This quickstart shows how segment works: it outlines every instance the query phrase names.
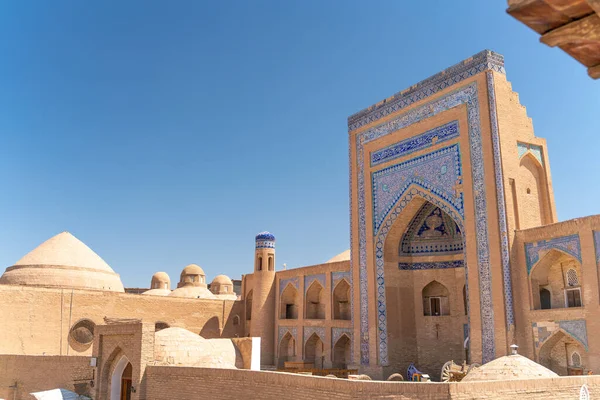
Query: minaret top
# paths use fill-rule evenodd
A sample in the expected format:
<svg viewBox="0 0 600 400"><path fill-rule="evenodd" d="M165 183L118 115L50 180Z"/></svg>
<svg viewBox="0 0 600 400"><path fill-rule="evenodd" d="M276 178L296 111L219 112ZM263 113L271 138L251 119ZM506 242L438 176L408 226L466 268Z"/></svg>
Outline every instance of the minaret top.
<svg viewBox="0 0 600 400"><path fill-rule="evenodd" d="M275 248L275 241L276 241L275 237L272 233L265 231L256 235L256 249L265 248Z"/></svg>

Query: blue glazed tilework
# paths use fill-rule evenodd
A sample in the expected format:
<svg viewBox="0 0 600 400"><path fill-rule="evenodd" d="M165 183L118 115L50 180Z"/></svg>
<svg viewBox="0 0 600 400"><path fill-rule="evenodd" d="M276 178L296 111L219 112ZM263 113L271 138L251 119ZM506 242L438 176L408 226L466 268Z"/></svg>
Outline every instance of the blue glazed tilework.
<svg viewBox="0 0 600 400"><path fill-rule="evenodd" d="M366 240L365 190L363 169L364 163L363 147L366 143L449 109L463 104L467 106L467 114L470 150L472 159L471 166L473 181L473 190L475 194L475 215L481 313L482 319L482 345L484 362L492 360L495 356L494 332L488 238L484 175L483 152L482 146L477 83L473 82L446 95L409 111L395 119L360 133L356 135L356 157L358 196L359 269L361 304L360 326L361 330L360 346L361 350L361 364L369 364L368 303ZM388 364L385 288L383 273L383 253L377 246L383 247L383 240L389 229L389 221L393 221L406 203L399 202L399 209L391 213L380 228L376 241L376 272L377 292L379 361L382 366ZM446 202L440 201L436 195L434 203L457 221L463 221ZM428 194L421 195L430 201L435 197ZM424 193L417 186L413 190ZM407 193L406 197L413 197L413 193Z"/></svg>
<svg viewBox="0 0 600 400"><path fill-rule="evenodd" d="M374 225L373 229L376 233L386 216L409 186L416 185L430 191L443 199L453 206L460 215L464 215L463 206L463 192L457 192L456 188L462 183L462 177L460 151L458 144L449 146L378 171L372 174L372 185Z"/></svg>
<svg viewBox="0 0 600 400"><path fill-rule="evenodd" d="M596 262L597 264L600 263L600 231L593 231L594 244L595 246Z"/></svg>
<svg viewBox="0 0 600 400"><path fill-rule="evenodd" d="M295 326L279 326L278 335L278 348L281 343L282 338L284 337L287 332L289 332L292 337L297 341L298 337L297 336L297 327Z"/></svg>
<svg viewBox="0 0 600 400"><path fill-rule="evenodd" d="M299 277L292 277L290 278L284 279L280 279L279 282L279 293L281 297L281 295L287 285L290 284L296 288L296 290L299 290Z"/></svg>
<svg viewBox="0 0 600 400"><path fill-rule="evenodd" d="M319 282L324 289L326 286L325 274L318 274L314 275L304 276L304 288L305 294L310 286L315 280Z"/></svg>
<svg viewBox="0 0 600 400"><path fill-rule="evenodd" d="M488 71L487 74L488 100L489 104L493 152L494 156L495 180L497 196L497 204L499 221L501 248L501 257L502 265L505 311L507 323L510 326L514 325L514 310L511 273L510 260L510 253L508 235L508 226L507 222L503 172L501 162L501 154L498 125L493 73Z"/></svg>
<svg viewBox="0 0 600 400"><path fill-rule="evenodd" d="M399 263L398 266L400 270L419 270L440 269L457 268L461 268L465 265L463 260L458 260L454 261L434 262L405 263Z"/></svg>
<svg viewBox="0 0 600 400"><path fill-rule="evenodd" d="M523 157L527 152L528 151L530 151L533 156L539 161L541 165L544 165L544 163L542 155L542 150L541 146L539 146L527 143L517 142L517 146L519 158Z"/></svg>
<svg viewBox="0 0 600 400"><path fill-rule="evenodd" d="M587 335L586 320L566 320L564 321L559 321L559 327L572 336L577 340L588 350L588 340Z"/></svg>
<svg viewBox="0 0 600 400"><path fill-rule="evenodd" d="M352 279L351 272L349 271L345 271L343 272L333 272L331 273L332 283L331 291L333 292L334 289L338 283L339 282L343 279L345 279L352 288Z"/></svg>
<svg viewBox="0 0 600 400"><path fill-rule="evenodd" d="M357 113L348 118L349 131L355 130L363 126L409 106L451 86L480 73L489 70L504 74L505 72L503 55L488 50L484 50L469 58L430 77L412 86L408 89L404 90L381 102Z"/></svg>
<svg viewBox="0 0 600 400"><path fill-rule="evenodd" d="M553 249L558 249L574 257L581 262L581 250L579 237L578 233L573 235L530 243L525 243L525 249L527 269L528 274L530 274L533 266L539 261L541 252L546 252Z"/></svg>
<svg viewBox="0 0 600 400"><path fill-rule="evenodd" d="M429 147L436 143L440 143L455 138L459 136L458 121L453 121L445 125L440 126L421 134L399 142L371 153L371 167L412 153Z"/></svg>
<svg viewBox="0 0 600 400"><path fill-rule="evenodd" d="M319 338L320 338L322 342L325 342L325 328L323 327L316 327L312 326L306 327L306 325L303 329L303 343L306 344L307 340L311 337L313 333L316 333Z"/></svg>

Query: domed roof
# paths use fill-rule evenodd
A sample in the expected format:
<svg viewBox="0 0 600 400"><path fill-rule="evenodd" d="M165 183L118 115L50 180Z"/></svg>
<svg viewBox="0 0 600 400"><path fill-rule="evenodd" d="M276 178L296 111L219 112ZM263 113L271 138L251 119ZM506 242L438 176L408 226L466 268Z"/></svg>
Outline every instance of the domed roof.
<svg viewBox="0 0 600 400"><path fill-rule="evenodd" d="M156 272L152 277L152 281L157 280L155 281L164 282L170 282L170 278L168 274L165 272Z"/></svg>
<svg viewBox="0 0 600 400"><path fill-rule="evenodd" d="M241 356L230 339L205 339L194 333L182 328L173 327L161 330L155 333L154 347L155 361L156 365L173 365L193 367L216 368L236 368L236 361L242 362Z"/></svg>
<svg viewBox="0 0 600 400"><path fill-rule="evenodd" d="M155 289L150 289L141 293L143 295L163 296L168 296L171 294L171 290L169 289L162 289L159 288Z"/></svg>
<svg viewBox="0 0 600 400"><path fill-rule="evenodd" d="M217 275L213 280L211 284L212 285L216 284L221 285L233 285L233 283L231 279L228 276L224 275Z"/></svg>
<svg viewBox="0 0 600 400"><path fill-rule="evenodd" d="M344 261L350 261L350 257L351 253L350 249L347 250L335 256L326 262L326 263L330 263Z"/></svg>
<svg viewBox="0 0 600 400"><path fill-rule="evenodd" d="M506 380L529 379L558 377L557 374L543 366L519 354L515 354L498 358L471 371L463 378L462 382L475 381L489 381Z"/></svg>
<svg viewBox="0 0 600 400"><path fill-rule="evenodd" d="M118 274L116 274L108 264L86 245L68 232L62 232L44 242L7 269L0 279L0 284L8 284L83 289L91 289L124 292L123 286Z"/></svg>
<svg viewBox="0 0 600 400"><path fill-rule="evenodd" d="M185 267L182 271L181 275L203 275L205 276L203 269L199 266L195 264L189 264L189 265Z"/></svg>
<svg viewBox="0 0 600 400"><path fill-rule="evenodd" d="M275 241L275 237L272 233L265 231L256 235L256 240L264 240Z"/></svg>
<svg viewBox="0 0 600 400"><path fill-rule="evenodd" d="M214 299L216 299L215 295L208 290L205 285L201 286L194 286L188 285L179 287L171 292L169 296L187 298Z"/></svg>

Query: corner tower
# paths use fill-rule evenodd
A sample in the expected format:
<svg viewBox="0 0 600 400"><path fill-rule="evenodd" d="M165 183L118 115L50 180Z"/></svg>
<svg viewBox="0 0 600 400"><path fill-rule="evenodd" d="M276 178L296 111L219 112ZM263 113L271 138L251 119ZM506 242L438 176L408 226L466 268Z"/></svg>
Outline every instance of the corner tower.
<svg viewBox="0 0 600 400"><path fill-rule="evenodd" d="M254 284L254 288L252 304L252 312L253 320L250 327L250 336L255 337L261 337L261 363L267 365L274 364L274 329L275 297L274 287L275 273L275 236L268 232L261 232L255 237Z"/></svg>

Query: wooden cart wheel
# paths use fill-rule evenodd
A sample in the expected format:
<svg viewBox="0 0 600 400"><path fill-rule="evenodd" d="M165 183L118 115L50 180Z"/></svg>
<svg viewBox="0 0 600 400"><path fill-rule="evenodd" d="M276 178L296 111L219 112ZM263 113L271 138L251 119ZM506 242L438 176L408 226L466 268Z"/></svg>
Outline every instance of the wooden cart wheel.
<svg viewBox="0 0 600 400"><path fill-rule="evenodd" d="M443 365L440 378L441 382L450 382L452 376L451 372L453 363L453 361L448 361Z"/></svg>
<svg viewBox="0 0 600 400"><path fill-rule="evenodd" d="M480 367L481 365L477 363L472 363L474 364L470 364L469 368L467 370L467 375L472 369Z"/></svg>

